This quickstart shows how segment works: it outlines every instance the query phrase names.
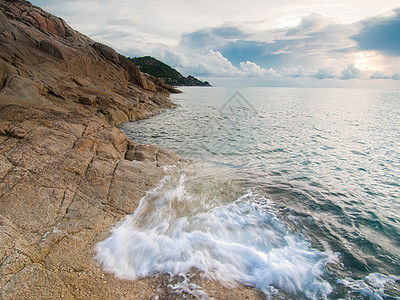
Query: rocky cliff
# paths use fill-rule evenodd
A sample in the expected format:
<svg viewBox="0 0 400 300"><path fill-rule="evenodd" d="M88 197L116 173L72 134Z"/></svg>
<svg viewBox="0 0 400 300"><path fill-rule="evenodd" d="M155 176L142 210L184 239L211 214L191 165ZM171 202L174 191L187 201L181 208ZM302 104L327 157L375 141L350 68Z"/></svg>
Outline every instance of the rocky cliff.
<svg viewBox="0 0 400 300"><path fill-rule="evenodd" d="M168 291L169 276L160 276L131 282L103 273L100 266L94 259L94 245L108 236L111 228L124 216L133 212L142 196L165 176L164 166L178 163L180 159L172 152L153 146L138 145L131 141L119 130L113 126L121 122L143 119L174 105L168 98L170 90L160 81L144 74L128 60L109 47L96 42L72 29L62 20L22 0L0 1L0 299L125 299L174 299ZM239 292L226 290L224 297L254 295L258 293L244 288ZM207 281L202 283L217 292L221 285Z"/></svg>
<svg viewBox="0 0 400 300"><path fill-rule="evenodd" d="M133 285L102 273L99 266L93 259L93 245L105 238L112 226L123 216L134 211L140 198L165 175L163 166L177 163L179 158L169 151L152 146L137 145L112 126L124 121L131 121L147 117L174 105L168 98L169 92L164 86L144 74L135 66L108 46L97 43L70 28L63 20L47 13L25 1L0 1L0 8L0 295L0 299L84 298L91 296L97 298L116 298L143 290L151 294L155 289L146 281Z"/></svg>
<svg viewBox="0 0 400 300"><path fill-rule="evenodd" d="M40 108L48 108L72 112L76 111L83 115L105 117L112 125L123 121L134 120L146 117L163 108L169 108L173 104L166 99L169 93L166 86L156 79L143 73L126 58L116 53L112 48L94 41L70 28L64 21L24 1L1 1L0 21L0 73L0 89L2 96L2 104L17 104Z"/></svg>

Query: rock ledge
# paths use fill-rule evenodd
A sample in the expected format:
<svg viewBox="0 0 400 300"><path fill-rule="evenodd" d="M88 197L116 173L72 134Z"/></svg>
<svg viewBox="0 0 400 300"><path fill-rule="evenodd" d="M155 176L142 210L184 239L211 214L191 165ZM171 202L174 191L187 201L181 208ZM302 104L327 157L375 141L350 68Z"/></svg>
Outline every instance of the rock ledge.
<svg viewBox="0 0 400 300"><path fill-rule="evenodd" d="M108 236L112 227L122 218L135 210L141 197L165 176L164 166L179 164L180 158L170 151L153 146L135 144L114 126L122 122L143 119L175 106L167 97L174 90L157 79L142 73L136 66L107 46L96 42L69 27L64 21L23 0L0 1L0 299L176 299L183 296L172 293L168 276L162 275L135 281L121 280L103 272L94 258L93 246ZM252 289L229 290L199 276L196 283L207 287L210 296L228 298L263 297ZM194 298L187 293L187 299Z"/></svg>

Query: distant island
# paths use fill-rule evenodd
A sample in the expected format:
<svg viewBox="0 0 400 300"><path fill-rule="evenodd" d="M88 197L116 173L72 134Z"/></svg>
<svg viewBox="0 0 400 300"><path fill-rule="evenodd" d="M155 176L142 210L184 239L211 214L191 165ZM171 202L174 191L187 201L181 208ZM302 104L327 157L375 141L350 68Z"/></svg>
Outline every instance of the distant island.
<svg viewBox="0 0 400 300"><path fill-rule="evenodd" d="M212 86L208 81L202 81L190 75L185 77L175 69L160 61L150 56L145 56L143 57L128 58L131 62L140 67L140 70L143 72L158 78L162 79L165 84L176 86Z"/></svg>

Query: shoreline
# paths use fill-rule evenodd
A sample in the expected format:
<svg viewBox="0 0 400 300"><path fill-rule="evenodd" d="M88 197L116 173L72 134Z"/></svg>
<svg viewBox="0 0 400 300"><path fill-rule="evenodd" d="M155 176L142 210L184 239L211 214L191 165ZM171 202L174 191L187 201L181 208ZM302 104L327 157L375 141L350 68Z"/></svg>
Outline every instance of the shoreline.
<svg viewBox="0 0 400 300"><path fill-rule="evenodd" d="M64 21L23 0L0 3L0 241L0 299L60 298L127 299L155 299L178 296L169 286L168 276L161 274L133 281L119 279L103 271L94 258L94 245L108 237L112 228L123 218L134 211L140 199L165 176L164 165L178 164L181 158L171 151L156 146L135 144L115 126L123 122L143 119L175 106L168 98L170 90L156 79L142 73L108 46L97 43L69 27ZM212 296L234 297L239 293L257 299L265 297L252 288L242 287L229 289L196 275Z"/></svg>
<svg viewBox="0 0 400 300"><path fill-rule="evenodd" d="M140 280L134 283L104 273L94 258L94 245L105 238L116 223L135 209L140 198L164 176L163 166L178 162L180 158L172 152L158 147L138 145L131 141L115 126L123 121L131 121L147 118L175 105L168 99L169 91L162 85L125 62L113 49L97 43L70 28L63 20L49 14L25 1L2 2L0 6L0 84L0 271L0 299L63 298L131 298L142 293L147 298L155 293L157 284L150 279Z"/></svg>

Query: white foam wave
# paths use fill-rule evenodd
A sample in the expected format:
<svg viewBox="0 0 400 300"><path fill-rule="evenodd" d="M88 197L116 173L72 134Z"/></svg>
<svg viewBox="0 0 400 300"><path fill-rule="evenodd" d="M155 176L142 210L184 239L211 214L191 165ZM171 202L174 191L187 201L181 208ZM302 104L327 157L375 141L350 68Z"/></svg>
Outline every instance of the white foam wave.
<svg viewBox="0 0 400 300"><path fill-rule="evenodd" d="M169 284L168 287L172 289L176 294L180 294L181 295L184 293L194 296L196 299L207 300L211 300L214 298L209 297L207 293L202 290L198 285L192 283L191 284L189 279L184 275L186 274L179 274L179 276L183 278L183 281L173 284Z"/></svg>
<svg viewBox="0 0 400 300"><path fill-rule="evenodd" d="M356 280L348 277L341 279L337 280L337 284L342 284L350 288L348 295L349 296L354 293L357 293L367 297L370 299L374 299L378 300L388 298L392 298L392 296L387 294L385 290L387 284L395 284L396 282L400 282L400 277L392 275L385 275L378 273L372 273L363 279ZM399 299L394 297L393 297L393 299Z"/></svg>
<svg viewBox="0 0 400 300"><path fill-rule="evenodd" d="M309 242L299 235L291 234L287 227L279 219L267 200L262 196L249 192L230 204L223 204L215 198L207 199L199 196L189 195L185 188L185 176L182 175L178 184L173 185L171 180L167 179L158 187L148 193L141 200L139 206L133 215L127 216L112 232L111 236L96 246L97 258L107 272L111 272L120 278L131 279L148 276L156 272L176 274L187 273L193 267L203 271L208 278L218 280L226 286L231 287L239 283L253 286L267 293L272 285L292 294L303 293L309 298L324 297L332 291L330 284L323 280L324 268L330 255L312 248Z"/></svg>

